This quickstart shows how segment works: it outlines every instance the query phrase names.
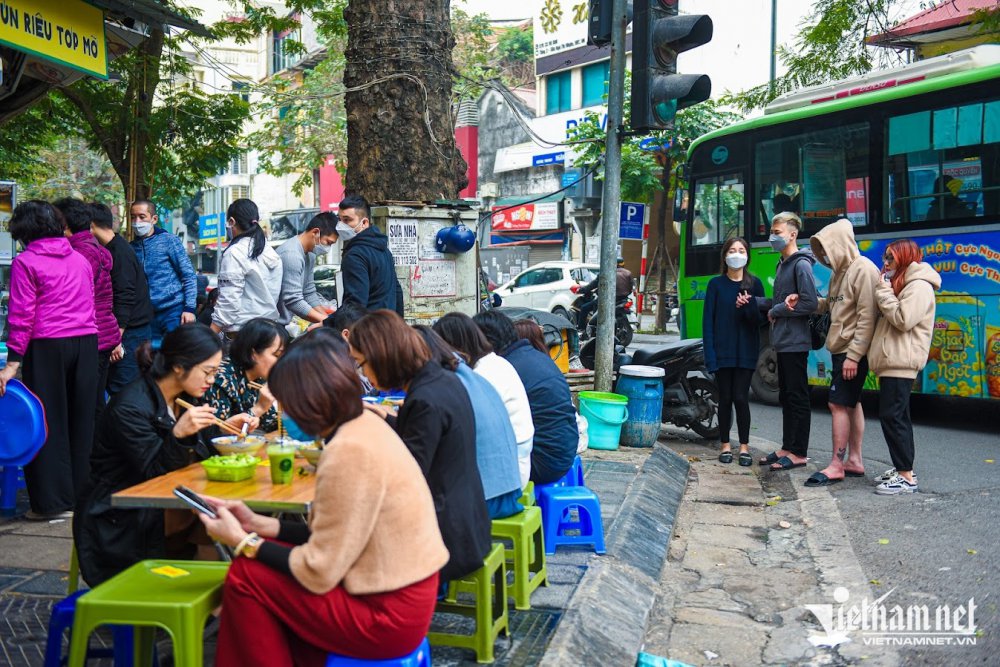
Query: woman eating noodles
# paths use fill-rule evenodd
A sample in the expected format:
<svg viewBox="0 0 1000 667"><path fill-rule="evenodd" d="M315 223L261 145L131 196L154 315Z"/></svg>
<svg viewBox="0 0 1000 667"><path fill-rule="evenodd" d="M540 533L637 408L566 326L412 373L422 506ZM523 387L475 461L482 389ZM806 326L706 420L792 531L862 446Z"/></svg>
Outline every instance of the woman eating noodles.
<svg viewBox="0 0 1000 667"><path fill-rule="evenodd" d="M256 318L248 321L236 335L230 347L230 358L221 365L215 382L205 396L206 402L215 407L219 418L226 419L235 414L246 413L252 418L251 427L270 432L277 429L277 416L272 395L263 383L267 381L270 372L288 344L289 336L286 330L274 321L262 318Z"/></svg>
<svg viewBox="0 0 1000 667"><path fill-rule="evenodd" d="M309 336L294 343L272 371L269 384L283 408L305 431L327 441L317 467L316 493L307 524L285 522L253 513L241 502L207 498L217 509L218 519L199 514L211 536L236 550L225 584L216 656L216 667L253 665L324 665L329 652L362 659L388 659L412 652L425 638L436 601L439 570L449 558L436 523L433 500L417 463L391 428L378 416L362 409L360 383L345 344L328 336Z"/></svg>

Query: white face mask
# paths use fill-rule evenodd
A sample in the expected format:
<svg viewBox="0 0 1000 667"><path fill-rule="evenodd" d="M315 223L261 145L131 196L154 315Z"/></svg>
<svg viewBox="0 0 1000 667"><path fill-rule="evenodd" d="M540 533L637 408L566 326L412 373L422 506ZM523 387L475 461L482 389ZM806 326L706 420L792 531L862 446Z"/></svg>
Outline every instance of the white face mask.
<svg viewBox="0 0 1000 667"><path fill-rule="evenodd" d="M886 279L890 279L893 278L896 272L894 269L890 269L885 271L884 275Z"/></svg>
<svg viewBox="0 0 1000 667"><path fill-rule="evenodd" d="M789 241L784 237L780 235L775 234L771 234L769 238L769 242L771 246L775 251L780 252L786 247Z"/></svg>
<svg viewBox="0 0 1000 667"><path fill-rule="evenodd" d="M746 254L731 254L726 256L725 261L728 267L734 270L742 269L747 264L748 258Z"/></svg>
<svg viewBox="0 0 1000 667"><path fill-rule="evenodd" d="M136 235L140 237L144 237L148 236L151 232L153 228L153 222L146 222L138 221L133 223L133 228Z"/></svg>
<svg viewBox="0 0 1000 667"><path fill-rule="evenodd" d="M355 230L347 224L343 222L337 222L336 229L340 239L345 243L353 239L358 234Z"/></svg>

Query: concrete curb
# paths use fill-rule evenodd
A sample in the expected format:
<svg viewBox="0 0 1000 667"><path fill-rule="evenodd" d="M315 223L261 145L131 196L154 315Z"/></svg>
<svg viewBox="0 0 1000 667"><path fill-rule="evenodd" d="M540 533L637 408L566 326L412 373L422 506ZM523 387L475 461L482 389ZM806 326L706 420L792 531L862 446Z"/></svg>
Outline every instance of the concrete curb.
<svg viewBox="0 0 1000 667"><path fill-rule="evenodd" d="M659 576L667 555L675 518L686 488L689 465L687 460L661 445L657 445L631 486L606 540L608 555L592 557L555 631L541 663L542 667L559 667L570 664L600 664L633 665L643 643L648 616L654 604Z"/></svg>

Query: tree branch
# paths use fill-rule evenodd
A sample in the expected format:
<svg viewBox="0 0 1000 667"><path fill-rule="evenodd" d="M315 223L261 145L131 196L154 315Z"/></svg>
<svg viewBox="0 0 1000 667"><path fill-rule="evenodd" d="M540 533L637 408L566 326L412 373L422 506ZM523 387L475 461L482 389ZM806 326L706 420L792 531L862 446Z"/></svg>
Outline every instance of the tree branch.
<svg viewBox="0 0 1000 667"><path fill-rule="evenodd" d="M123 160L121 155L117 152L115 142L102 125L88 102L76 91L71 88L59 88L60 91L82 114L104 150L116 171L120 175L127 172L127 165Z"/></svg>

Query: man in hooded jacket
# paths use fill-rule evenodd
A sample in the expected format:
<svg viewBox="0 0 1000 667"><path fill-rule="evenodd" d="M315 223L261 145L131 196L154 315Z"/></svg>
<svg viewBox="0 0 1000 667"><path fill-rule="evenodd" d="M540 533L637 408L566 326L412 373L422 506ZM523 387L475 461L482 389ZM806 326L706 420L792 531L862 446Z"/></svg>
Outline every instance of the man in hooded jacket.
<svg viewBox="0 0 1000 667"><path fill-rule="evenodd" d="M389 251L387 237L370 224L370 205L361 195L350 195L341 202L339 208L340 221L336 227L339 237L344 243L341 264L341 273L343 284L343 302L353 301L368 310L389 309L403 317L404 308L402 289L396 276L393 254Z"/></svg>
<svg viewBox="0 0 1000 667"><path fill-rule="evenodd" d="M875 299L875 287L879 280L879 271L873 262L861 254L856 243L852 223L846 219L841 219L823 228L810 238L810 244L814 255L819 262L833 271L827 297L818 299L817 313L830 312L830 327L825 341L832 358L832 376L828 402L832 417L833 458L829 466L811 476L805 486L824 486L841 481L845 476L863 476L862 444L865 422L860 398L868 371L867 355L875 328L878 311ZM796 300L794 296L785 301L794 309Z"/></svg>

